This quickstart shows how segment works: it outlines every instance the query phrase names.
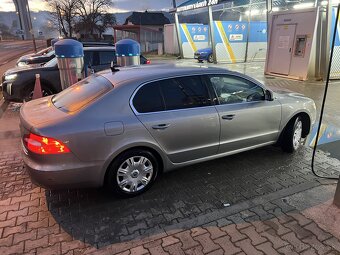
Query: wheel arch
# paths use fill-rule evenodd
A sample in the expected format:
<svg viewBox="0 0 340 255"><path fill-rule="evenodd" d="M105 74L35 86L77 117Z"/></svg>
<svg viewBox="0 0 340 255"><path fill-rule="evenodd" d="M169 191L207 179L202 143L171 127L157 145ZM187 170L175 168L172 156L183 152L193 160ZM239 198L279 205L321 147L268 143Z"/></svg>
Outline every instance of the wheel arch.
<svg viewBox="0 0 340 255"><path fill-rule="evenodd" d="M112 158L108 160L109 162L105 168L105 172L102 179L102 184L105 184L106 178L107 180L107 175L109 171L110 168L116 159L124 153L128 152L129 151L135 150L137 149L144 150L148 151L154 155L159 165L159 170L158 175L162 174L164 171L165 162L160 153L157 149L153 148L153 146L145 145L135 145L137 146L132 146L128 148L125 148Z"/></svg>
<svg viewBox="0 0 340 255"><path fill-rule="evenodd" d="M302 122L303 126L302 135L303 138L306 138L310 131L311 127L311 118L309 114L306 112L302 111L293 114L284 125L279 136L278 143L281 143L282 138L288 125L298 117L301 117Z"/></svg>

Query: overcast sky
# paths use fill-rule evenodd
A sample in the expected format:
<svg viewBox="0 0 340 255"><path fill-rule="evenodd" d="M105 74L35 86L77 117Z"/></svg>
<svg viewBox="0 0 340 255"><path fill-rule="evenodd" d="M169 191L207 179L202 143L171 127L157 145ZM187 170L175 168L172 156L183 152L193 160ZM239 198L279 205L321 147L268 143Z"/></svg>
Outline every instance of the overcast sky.
<svg viewBox="0 0 340 255"><path fill-rule="evenodd" d="M172 0L113 0L114 6L113 12L139 11L152 10L159 10L168 9L172 7ZM29 4L31 11L47 10L47 6L44 0L29 0ZM15 7L12 0L1 0L0 11L15 11ZM182 4L185 0L176 0L177 4Z"/></svg>

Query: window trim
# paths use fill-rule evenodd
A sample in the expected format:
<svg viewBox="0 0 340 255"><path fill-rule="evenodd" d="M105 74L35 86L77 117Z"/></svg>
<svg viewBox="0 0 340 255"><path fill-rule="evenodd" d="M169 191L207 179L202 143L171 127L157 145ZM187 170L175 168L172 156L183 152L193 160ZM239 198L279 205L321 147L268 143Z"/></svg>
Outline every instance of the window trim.
<svg viewBox="0 0 340 255"><path fill-rule="evenodd" d="M267 101L266 99L257 101L250 101L235 103L225 104L221 104L216 92L216 91L208 76L214 76L214 75L234 77L246 80L248 82L250 82L255 85L261 88L263 91L264 97L266 93L264 92L268 89L263 86L263 85L241 76L242 75L232 74L205 74L207 82L208 83L211 90L214 94L213 98L217 98L215 106L216 105L230 105L245 104L262 102Z"/></svg>
<svg viewBox="0 0 340 255"><path fill-rule="evenodd" d="M204 76L208 74L185 74L187 75L173 76L168 77L164 78L161 78L150 81L145 82L139 85L135 90L131 96L129 102L131 108L135 115L142 115L159 113L172 112L187 110L199 109L211 107L215 107L215 105L211 96L210 90L207 83L205 82L205 78ZM210 101L211 101L211 105L207 106L196 107L179 109L168 110L160 111L153 112L141 113L137 111L133 104L133 100L137 93L142 87L151 83L165 80L169 79L173 79L186 77L190 77L191 76L199 76L203 86L206 87ZM162 92L161 94L163 103L165 103L164 100Z"/></svg>

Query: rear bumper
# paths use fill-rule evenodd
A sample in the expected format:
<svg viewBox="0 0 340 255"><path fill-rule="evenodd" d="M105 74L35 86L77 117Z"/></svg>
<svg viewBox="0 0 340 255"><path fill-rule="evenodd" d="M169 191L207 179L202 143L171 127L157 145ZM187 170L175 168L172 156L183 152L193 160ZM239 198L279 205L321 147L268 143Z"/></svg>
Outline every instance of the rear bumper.
<svg viewBox="0 0 340 255"><path fill-rule="evenodd" d="M24 163L28 173L33 183L44 188L49 189L87 188L92 187L99 187L103 185L103 179L104 173L102 173L103 166L103 162L90 163L86 162L73 161L66 160L65 162L59 161L59 163L53 163L55 164L47 163L42 164L35 162L24 153Z"/></svg>

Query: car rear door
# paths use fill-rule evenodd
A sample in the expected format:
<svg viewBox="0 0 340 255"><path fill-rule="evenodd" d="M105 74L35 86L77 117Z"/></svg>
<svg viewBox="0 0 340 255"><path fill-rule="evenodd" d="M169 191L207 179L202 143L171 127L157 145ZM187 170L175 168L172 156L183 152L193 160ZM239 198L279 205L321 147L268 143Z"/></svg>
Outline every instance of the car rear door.
<svg viewBox="0 0 340 255"><path fill-rule="evenodd" d="M174 78L157 81L146 84L139 88L132 101L133 108L138 118L148 130L168 156L171 161L175 163L179 163L213 155L217 153L219 142L219 137L220 127L218 115L215 107L211 105L211 102L206 85L202 81L200 76L187 76L189 77Z"/></svg>
<svg viewBox="0 0 340 255"><path fill-rule="evenodd" d="M266 99L264 89L258 85L244 78L232 75L209 75L207 78L212 87L217 99L218 104L216 106L218 113L221 127L221 131L219 153L225 153L271 143L276 141L278 138L281 119L281 104L276 100L270 101Z"/></svg>

